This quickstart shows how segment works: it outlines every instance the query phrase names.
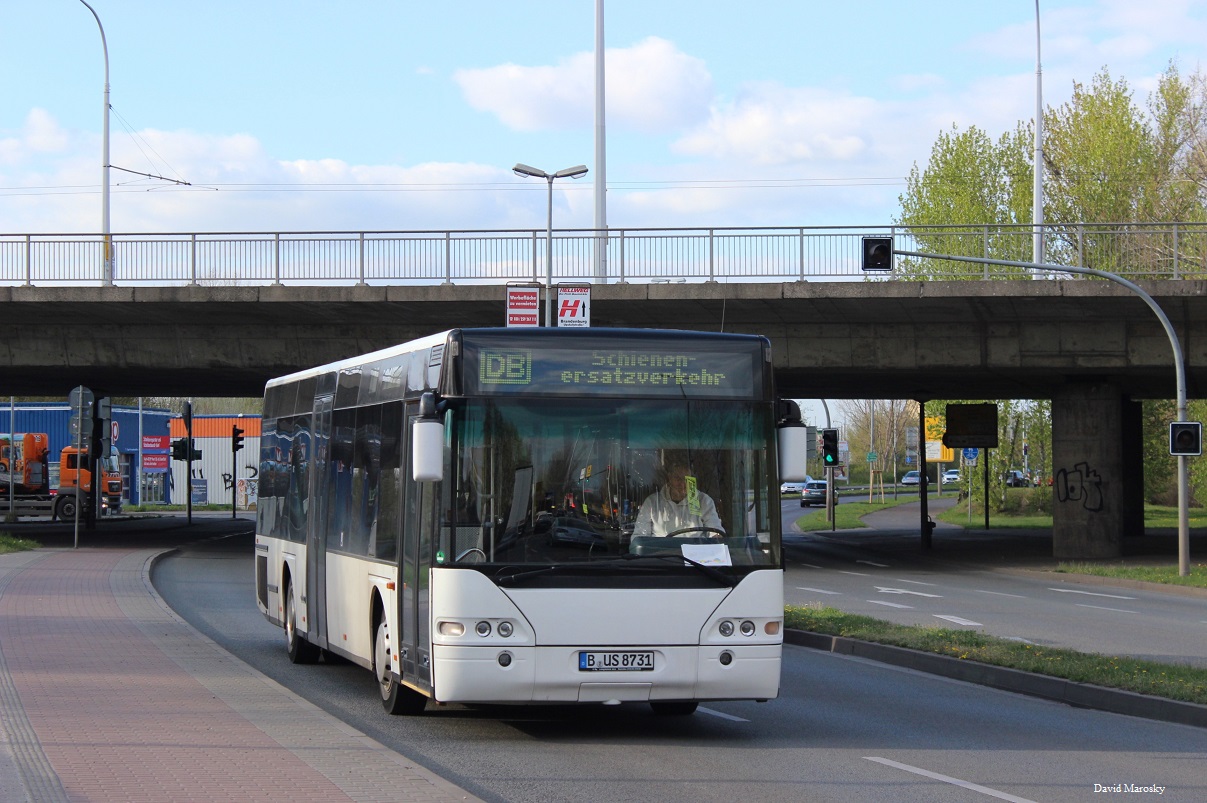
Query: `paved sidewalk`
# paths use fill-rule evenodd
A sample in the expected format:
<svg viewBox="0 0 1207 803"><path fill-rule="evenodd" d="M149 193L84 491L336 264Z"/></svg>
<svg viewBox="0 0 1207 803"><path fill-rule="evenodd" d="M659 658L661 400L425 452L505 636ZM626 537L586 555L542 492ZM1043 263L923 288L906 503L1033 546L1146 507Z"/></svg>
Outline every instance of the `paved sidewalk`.
<svg viewBox="0 0 1207 803"><path fill-rule="evenodd" d="M51 803L55 801L397 801L468 801L476 798L355 730L226 653L172 612L153 590L149 580L149 565L160 549L86 549L46 550L0 555L0 800Z"/></svg>

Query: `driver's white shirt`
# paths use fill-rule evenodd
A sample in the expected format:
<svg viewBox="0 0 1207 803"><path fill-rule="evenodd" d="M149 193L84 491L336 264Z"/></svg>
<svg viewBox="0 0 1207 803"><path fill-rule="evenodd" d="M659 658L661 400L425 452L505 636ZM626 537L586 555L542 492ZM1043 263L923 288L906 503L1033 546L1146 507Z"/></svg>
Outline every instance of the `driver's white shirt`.
<svg viewBox="0 0 1207 803"><path fill-rule="evenodd" d="M689 527L708 527L724 531L713 500L706 494L698 492L699 514L690 513L688 500L686 496L678 502L672 500L663 488L647 497L641 506L634 527L633 536L666 536L675 531ZM701 536L707 533L696 533Z"/></svg>

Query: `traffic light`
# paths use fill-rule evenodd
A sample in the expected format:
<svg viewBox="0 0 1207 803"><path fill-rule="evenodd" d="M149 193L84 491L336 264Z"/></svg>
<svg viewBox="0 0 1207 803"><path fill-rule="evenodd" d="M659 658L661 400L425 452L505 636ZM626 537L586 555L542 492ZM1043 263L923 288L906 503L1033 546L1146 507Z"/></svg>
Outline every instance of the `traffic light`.
<svg viewBox="0 0 1207 803"><path fill-rule="evenodd" d="M822 429L822 449L823 465L826 467L833 467L839 465L838 436L838 429Z"/></svg>
<svg viewBox="0 0 1207 803"><path fill-rule="evenodd" d="M188 460L188 445L186 439L182 438L171 442L171 455L173 460L184 461Z"/></svg>
<svg viewBox="0 0 1207 803"><path fill-rule="evenodd" d="M244 430L233 425L232 430L232 452L237 452L243 448L243 436Z"/></svg>
<svg viewBox="0 0 1207 803"><path fill-rule="evenodd" d="M1202 454L1201 423L1197 422L1171 422L1170 428L1169 453L1173 455L1197 456Z"/></svg>
<svg viewBox="0 0 1207 803"><path fill-rule="evenodd" d="M888 272L893 270L893 237L865 236L862 239L862 258L861 269L866 272Z"/></svg>

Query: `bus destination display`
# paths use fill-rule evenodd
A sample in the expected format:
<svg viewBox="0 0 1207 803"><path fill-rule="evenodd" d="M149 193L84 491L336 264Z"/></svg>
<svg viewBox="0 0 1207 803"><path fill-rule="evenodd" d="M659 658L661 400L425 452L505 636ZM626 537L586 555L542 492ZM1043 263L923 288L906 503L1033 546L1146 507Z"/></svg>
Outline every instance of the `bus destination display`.
<svg viewBox="0 0 1207 803"><path fill-rule="evenodd" d="M476 383L480 392L493 393L537 392L555 394L592 394L644 396L682 395L734 398L750 397L755 391L751 368L753 356L751 350L717 351L660 348L640 349L493 348L484 346L477 353Z"/></svg>

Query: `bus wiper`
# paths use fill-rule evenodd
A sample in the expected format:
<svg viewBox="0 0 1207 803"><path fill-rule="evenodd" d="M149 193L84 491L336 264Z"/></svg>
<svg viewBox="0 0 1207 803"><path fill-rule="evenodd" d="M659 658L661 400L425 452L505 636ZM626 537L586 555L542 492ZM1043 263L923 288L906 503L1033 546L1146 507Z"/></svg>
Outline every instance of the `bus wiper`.
<svg viewBox="0 0 1207 803"><path fill-rule="evenodd" d="M682 561L699 569L702 573L726 587L734 587L738 583L733 577L713 567L682 555L664 554L651 554L647 555L625 554L622 559L627 560L646 559L669 560L677 563Z"/></svg>
<svg viewBox="0 0 1207 803"><path fill-rule="evenodd" d="M495 580L498 585L505 586L513 585L517 582L541 575L555 573L567 570L576 570L588 567L592 569L601 568L606 565L616 565L619 561L615 558L604 561L596 561L562 564L552 564L524 571L514 571L508 574L495 574ZM504 567L508 569L513 567Z"/></svg>
<svg viewBox="0 0 1207 803"><path fill-rule="evenodd" d="M629 563L635 560L650 558L675 562L683 561L697 568L703 573L723 586L732 587L736 585L736 581L719 570L686 557L675 555L636 555L627 553L619 556L603 560L548 565L524 571L513 571L507 574L495 574L495 582L501 586L509 586L538 576L566 571L574 571L584 569L601 569ZM632 569L644 568L649 570L654 567L646 567L628 566Z"/></svg>

